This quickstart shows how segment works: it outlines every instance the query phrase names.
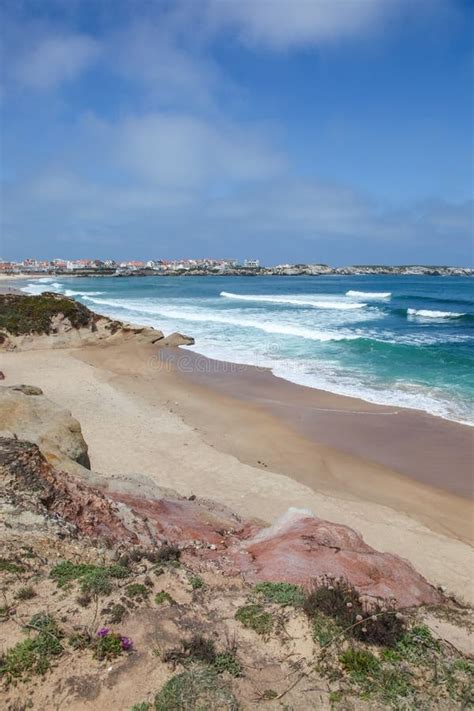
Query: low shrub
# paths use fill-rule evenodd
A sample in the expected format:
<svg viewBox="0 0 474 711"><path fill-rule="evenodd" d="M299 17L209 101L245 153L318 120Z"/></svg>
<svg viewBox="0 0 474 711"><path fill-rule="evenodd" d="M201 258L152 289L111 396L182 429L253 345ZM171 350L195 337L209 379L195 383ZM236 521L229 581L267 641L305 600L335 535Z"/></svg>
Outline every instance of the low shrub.
<svg viewBox="0 0 474 711"><path fill-rule="evenodd" d="M176 602L172 596L167 592L163 591L161 591L155 595L155 603L159 605L164 604L162 603L167 602L170 604L175 606Z"/></svg>
<svg viewBox="0 0 474 711"><path fill-rule="evenodd" d="M102 628L97 632L97 636L93 644L93 657L99 660L118 658L124 651L131 651L133 648L132 640L115 632L111 632L108 628Z"/></svg>
<svg viewBox="0 0 474 711"><path fill-rule="evenodd" d="M31 618L27 627L37 631L36 636L18 643L13 647L7 650L0 661L0 674L5 680L7 684L16 679L33 674L44 674L50 667L52 658L61 654L63 650L61 642L62 635L54 619L44 613L39 613Z"/></svg>
<svg viewBox="0 0 474 711"><path fill-rule="evenodd" d="M127 596L134 599L143 600L147 599L150 593L150 591L148 587L142 584L136 583L127 586L126 591Z"/></svg>
<svg viewBox="0 0 474 711"><path fill-rule="evenodd" d="M229 685L212 667L205 666L192 668L174 676L169 679L155 697L154 705L155 711L195 711L199 710L212 711L237 711L238 704Z"/></svg>
<svg viewBox="0 0 474 711"><path fill-rule="evenodd" d="M260 594L268 601L276 603L285 606L290 606L299 607L303 605L305 598L304 591L300 586L289 583L279 582L281 583L267 582L262 582L255 585L254 591Z"/></svg>
<svg viewBox="0 0 474 711"><path fill-rule="evenodd" d="M363 601L355 588L349 583L343 579L323 578L320 582L316 583L306 597L303 604L303 608L309 617L314 619L322 614L334 620L338 626L349 636L371 644L390 647L394 647L402 638L405 633L406 629L402 616L394 609L388 609L383 602L374 601L369 605Z"/></svg>
<svg viewBox="0 0 474 711"><path fill-rule="evenodd" d="M262 635L269 634L273 628L273 616L268 612L266 612L262 606L257 604L250 604L245 606L240 607L235 614L235 618L242 623L245 627L249 628Z"/></svg>
<svg viewBox="0 0 474 711"><path fill-rule="evenodd" d="M193 590L195 590L200 589L204 587L204 581L198 576L190 576L189 581Z"/></svg>
<svg viewBox="0 0 474 711"><path fill-rule="evenodd" d="M23 601L29 600L36 597L37 593L32 586L26 586L20 588L15 595L16 599Z"/></svg>

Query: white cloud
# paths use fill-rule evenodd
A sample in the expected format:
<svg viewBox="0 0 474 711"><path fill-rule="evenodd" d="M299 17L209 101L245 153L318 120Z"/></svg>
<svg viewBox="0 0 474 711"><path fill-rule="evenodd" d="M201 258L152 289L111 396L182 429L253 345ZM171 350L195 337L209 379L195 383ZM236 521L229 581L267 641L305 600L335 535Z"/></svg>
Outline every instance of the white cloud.
<svg viewBox="0 0 474 711"><path fill-rule="evenodd" d="M272 149L263 138L260 132L217 119L205 120L189 114L168 112L161 112L122 121L112 129L115 143L115 151L123 167L139 178L161 186L204 188L211 186L216 181L228 182L257 181L271 178L282 169L284 162L276 150Z"/></svg>
<svg viewBox="0 0 474 711"><path fill-rule="evenodd" d="M43 37L35 42L32 47L25 48L23 54L19 56L12 68L12 76L23 85L34 90L45 90L52 89L64 82L75 78L90 65L99 56L100 48L98 42L88 36L77 34L64 34Z"/></svg>
<svg viewBox="0 0 474 711"><path fill-rule="evenodd" d="M283 49L314 44L367 33L378 27L383 19L404 4L404 0L226 0L208 0L207 9L207 18L210 25L215 31L224 28L236 31L243 41L250 44L260 44L275 49Z"/></svg>

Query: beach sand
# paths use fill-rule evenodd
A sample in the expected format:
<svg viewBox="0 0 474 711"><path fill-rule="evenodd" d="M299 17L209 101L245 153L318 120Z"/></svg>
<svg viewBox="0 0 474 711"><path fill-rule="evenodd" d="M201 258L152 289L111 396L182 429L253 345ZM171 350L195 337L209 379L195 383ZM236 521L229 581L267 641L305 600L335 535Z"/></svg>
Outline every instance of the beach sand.
<svg viewBox="0 0 474 711"><path fill-rule="evenodd" d="M377 414L381 422L394 422L395 415L381 417L388 409L317 391L302 394L298 386L272 381L269 374L243 368L221 367L218 373L211 362L196 368L195 354L178 350L162 351L152 346L131 343L119 346L95 346L82 349L3 353L0 367L6 376L4 384L27 383L40 386L48 397L67 408L78 418L89 446L92 468L97 472L132 476L142 473L183 495L195 494L219 501L242 515L270 522L291 507L309 509L322 518L345 524L361 532L367 542L378 549L395 553L411 561L430 581L474 604L473 528L472 505L466 497L441 488L438 473L429 484L416 479L429 479L430 464L424 468L423 478L414 476L427 453L429 437L440 438L440 449L464 447L460 461L465 468L463 476L453 477L461 488L469 485L470 429L461 427L451 444L450 423L431 417L438 430L429 433L429 426L420 413L404 411L415 431L407 451L416 453L411 477L382 462L396 460L397 447L406 469L412 455L403 451L405 422L398 428L391 425L394 441L388 454L382 441L389 436L378 428L372 447L368 440L363 445L365 456L354 450L354 438L365 436L361 418L366 418L368 432ZM330 410L331 423L309 431L310 416L294 419L300 397L304 399L304 408ZM357 424L355 437L349 438L348 411L352 422ZM176 358L184 357L188 365L177 370ZM337 445L324 440L328 428ZM360 415L360 408L372 415Z"/></svg>

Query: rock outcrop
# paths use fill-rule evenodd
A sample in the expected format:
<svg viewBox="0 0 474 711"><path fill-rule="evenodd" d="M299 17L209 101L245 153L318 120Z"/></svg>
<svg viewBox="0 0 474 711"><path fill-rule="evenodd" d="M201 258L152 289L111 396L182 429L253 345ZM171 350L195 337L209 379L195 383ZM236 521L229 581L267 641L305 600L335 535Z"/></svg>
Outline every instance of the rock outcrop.
<svg viewBox="0 0 474 711"><path fill-rule="evenodd" d="M422 604L438 604L442 597L409 563L396 555L377 551L365 543L360 534L348 527L317 518L309 511L291 509L271 526L260 531L239 546L236 554L240 569L249 581L285 581L307 586L311 580L329 577L346 579L362 594L372 598L395 599L398 606L407 607Z"/></svg>
<svg viewBox="0 0 474 711"><path fill-rule="evenodd" d="M33 296L22 294L0 294L0 350L30 350L35 349L81 347L99 342L114 343L133 339L150 343L163 337L161 331L146 327L135 327L95 313L74 299L52 292L46 292L40 295Z"/></svg>
<svg viewBox="0 0 474 711"><path fill-rule="evenodd" d="M194 345L195 341L194 338L177 332L175 332L165 337L158 338L152 342L157 344L161 347L177 347L183 345Z"/></svg>
<svg viewBox="0 0 474 711"><path fill-rule="evenodd" d="M6 435L37 444L47 459L52 463L63 468L67 467L70 460L78 463L87 468L90 467L87 445L82 435L80 424L67 410L61 408L44 396L39 388L27 385L19 385L0 388L0 434Z"/></svg>

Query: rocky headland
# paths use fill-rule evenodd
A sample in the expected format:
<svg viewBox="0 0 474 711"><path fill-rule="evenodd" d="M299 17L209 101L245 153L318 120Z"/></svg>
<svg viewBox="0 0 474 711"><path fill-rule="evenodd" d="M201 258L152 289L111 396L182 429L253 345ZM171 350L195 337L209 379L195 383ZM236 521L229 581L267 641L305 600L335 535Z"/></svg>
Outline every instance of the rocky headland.
<svg viewBox="0 0 474 711"><path fill-rule="evenodd" d="M467 708L472 701L471 610L430 583L403 557L373 549L354 529L316 517L310 510L292 509L271 524L243 516L199 494L185 497L159 486L160 461L156 463L157 477L95 472L80 424L67 410L54 404L36 385L17 385L0 387L1 558L0 669L4 707L12 711L27 708L101 709L108 706L122 710L252 709L259 705L269 709ZM168 341L159 331L132 328L96 315L67 298L46 295L1 302L0 327L8 350L75 347L84 335L88 343L135 337L171 347L187 340L178 334Z"/></svg>

